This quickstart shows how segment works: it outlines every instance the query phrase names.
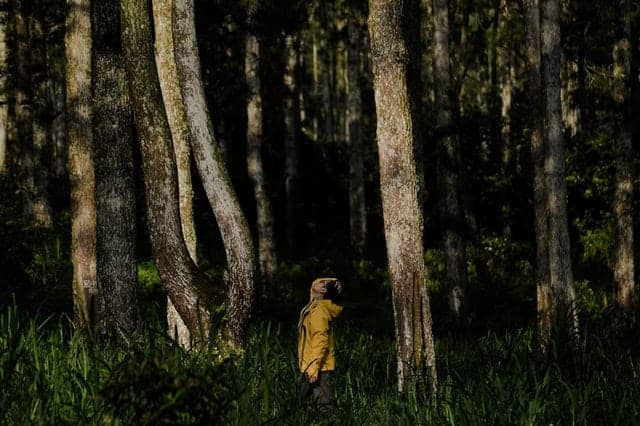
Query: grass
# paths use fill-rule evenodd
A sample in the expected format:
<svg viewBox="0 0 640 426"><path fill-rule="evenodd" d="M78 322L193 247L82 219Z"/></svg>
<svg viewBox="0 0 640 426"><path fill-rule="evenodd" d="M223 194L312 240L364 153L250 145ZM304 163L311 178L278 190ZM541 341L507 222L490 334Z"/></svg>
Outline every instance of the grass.
<svg viewBox="0 0 640 426"><path fill-rule="evenodd" d="M131 340L111 343L74 331L68 318L51 319L23 318L14 306L0 314L0 423L6 424L322 424L325 420L311 402L300 398L300 386L295 359L295 324L261 322L251 327L245 356L220 362L213 350L195 354L185 352L164 335L159 321L154 321ZM337 399L339 423L347 425L514 424L637 424L640 417L640 359L637 335L615 336L604 329L587 331L575 355L561 355L554 347L545 359L536 352L532 330L518 330L500 335L489 333L481 337L443 336L438 339L437 351L440 386L435 405L419 404L415 394L400 398L395 392L395 356L391 339L369 335L366 330L345 320L337 332L339 370L335 374L334 387Z"/></svg>

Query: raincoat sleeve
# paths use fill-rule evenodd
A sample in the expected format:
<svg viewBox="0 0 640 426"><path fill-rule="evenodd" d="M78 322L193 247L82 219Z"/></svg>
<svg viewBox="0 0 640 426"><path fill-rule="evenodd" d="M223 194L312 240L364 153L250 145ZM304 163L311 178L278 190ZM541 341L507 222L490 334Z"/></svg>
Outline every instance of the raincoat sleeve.
<svg viewBox="0 0 640 426"><path fill-rule="evenodd" d="M318 375L326 356L329 351L329 325L330 315L323 309L317 309L310 318L309 330L311 339L310 340L310 347L311 361L307 371L308 376L312 377Z"/></svg>

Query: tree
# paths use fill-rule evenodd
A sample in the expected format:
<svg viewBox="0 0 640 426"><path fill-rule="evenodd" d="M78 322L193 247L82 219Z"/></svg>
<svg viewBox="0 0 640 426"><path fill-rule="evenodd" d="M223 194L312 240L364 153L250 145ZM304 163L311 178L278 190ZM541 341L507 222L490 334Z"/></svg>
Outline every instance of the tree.
<svg viewBox="0 0 640 426"><path fill-rule="evenodd" d="M180 218L177 174L169 126L164 109L161 91L153 55L153 37L149 9L145 0L121 0L121 34L132 108L140 145L147 209L147 217L153 252L160 276L168 295L179 314L187 326L196 345L203 344L208 336L211 321L210 310L213 304L220 301L221 297L207 281L190 256L183 237Z"/></svg>
<svg viewBox="0 0 640 426"><path fill-rule="evenodd" d="M437 385L434 343L431 328L431 315L425 281L425 270L422 241L422 214L418 199L418 185L415 162L413 155L413 131L406 78L407 53L402 34L402 2L397 0L369 0L369 27L377 120L377 133L383 213L388 262L392 286L392 298L394 311L397 357L398 390L405 393L414 383L423 384L428 393L435 395Z"/></svg>
<svg viewBox="0 0 640 426"><path fill-rule="evenodd" d="M193 0L176 0L174 4L173 27L175 54L182 95L186 110L191 143L200 177L217 221L224 245L228 264L228 300L229 334L226 342L233 348L242 348L253 299L255 263L253 247L247 222L241 209L224 165L220 149L215 138L211 119L207 108L200 68L200 63L195 29Z"/></svg>
<svg viewBox="0 0 640 426"><path fill-rule="evenodd" d="M136 235L136 220L133 148L133 121L129 102L127 82L119 39L120 28L118 4L110 1L95 0L93 11L94 33L94 60L93 97L94 113L93 117L94 137L97 220L96 225L97 282L99 298L99 312L98 325L104 332L114 335L119 332L131 335L139 327L140 315L137 292Z"/></svg>
<svg viewBox="0 0 640 426"><path fill-rule="evenodd" d="M334 127L333 112L334 102L331 81L331 66L329 37L331 33L330 28L330 24L327 15L327 1L320 1L317 7L319 31L318 34L321 66L322 92L322 107L321 109L325 124L325 135L324 142L333 144L335 131Z"/></svg>
<svg viewBox="0 0 640 426"><path fill-rule="evenodd" d="M567 212L567 199L564 158L564 147L560 95L560 25L559 0L541 0L541 63L544 110L544 166L546 193L547 234L550 286L552 298L554 322L559 333L563 333L567 337L574 337L578 330L578 323L573 282Z"/></svg>
<svg viewBox="0 0 640 426"><path fill-rule="evenodd" d="M459 173L460 153L459 142L454 129L451 93L451 67L449 49L449 25L447 0L433 0L434 40L433 67L436 110L438 173L440 200L440 212L442 226L445 261L445 270L447 283L449 308L457 320L465 315L468 304L465 300L466 292L466 259L463 233L464 223L460 199L460 178Z"/></svg>
<svg viewBox="0 0 640 426"><path fill-rule="evenodd" d="M9 124L9 102L8 89L9 91L8 78L9 67L8 60L8 51L9 45L8 41L9 13L9 0L2 0L0 3L0 176L6 172L7 164L7 148Z"/></svg>
<svg viewBox="0 0 640 426"><path fill-rule="evenodd" d="M262 102L260 88L261 84L259 71L260 63L260 43L254 28L256 16L256 4L251 4L248 9L248 28L245 38L245 77L248 91L247 96L247 162L248 172L253 184L256 206L258 243L258 257L261 276L267 282L272 282L277 269L277 262L275 242L274 221L271 202L266 191L264 169L262 158Z"/></svg>
<svg viewBox="0 0 640 426"><path fill-rule="evenodd" d="M71 255L73 266L73 284L74 306L76 319L82 327L92 327L94 323L97 303L96 250L96 213L93 144L91 86L92 70L92 35L90 14L91 0L68 0L68 10L66 18L65 48L66 66L67 137L69 162L68 166L71 191Z"/></svg>
<svg viewBox="0 0 640 426"><path fill-rule="evenodd" d="M630 323L634 323L635 301L634 260L633 237L633 162L634 156L632 144L632 127L633 119L631 109L631 43L630 0L619 0L617 34L617 39L613 49L614 67L614 100L619 110L617 127L618 131L615 149L615 175L614 210L616 241L614 270L615 292L615 299L617 307L624 320Z"/></svg>
<svg viewBox="0 0 640 426"><path fill-rule="evenodd" d="M185 108L180 91L177 69L174 56L174 47L172 29L173 0L155 0L152 2L155 34L155 54L159 80L172 139L177 168L180 219L182 232L190 257L197 265L197 240L193 212L193 190L191 172L191 153ZM178 341L180 345L186 348L190 348L191 340L189 330L171 301L171 297L167 297L167 324L169 335Z"/></svg>
<svg viewBox="0 0 640 426"><path fill-rule="evenodd" d="M360 76L362 41L361 30L357 20L357 9L352 6L349 12L347 29L348 35L347 86L347 139L349 146L349 203L350 225L350 239L352 247L360 256L364 253L367 232L365 186L362 141L362 100L360 86Z"/></svg>
<svg viewBox="0 0 640 426"><path fill-rule="evenodd" d="M300 107L301 103L298 96L297 78L298 68L298 53L299 43L295 35L287 35L285 39L284 96L285 132L285 187L287 228L286 233L287 245L291 251L295 250L295 240L297 225L298 188L298 143L300 127Z"/></svg>

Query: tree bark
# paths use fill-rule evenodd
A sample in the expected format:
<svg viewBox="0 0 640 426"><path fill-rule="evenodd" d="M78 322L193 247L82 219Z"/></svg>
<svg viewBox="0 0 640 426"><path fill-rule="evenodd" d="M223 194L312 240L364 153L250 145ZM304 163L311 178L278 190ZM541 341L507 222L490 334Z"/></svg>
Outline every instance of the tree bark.
<svg viewBox="0 0 640 426"><path fill-rule="evenodd" d="M0 3L0 175L5 174L7 169L7 148L9 128L9 115L8 76L9 70L8 57L9 49L8 40L9 14L9 0L1 0Z"/></svg>
<svg viewBox="0 0 640 426"><path fill-rule="evenodd" d="M322 92L322 115L324 119L325 129L325 136L324 141L327 143L333 143L335 130L334 128L333 111L334 102L331 81L331 68L330 47L328 40L330 34L329 27L330 25L327 18L327 6L326 2L320 2L319 7L319 23L320 27L319 38L319 50L321 66Z"/></svg>
<svg viewBox="0 0 640 426"><path fill-rule="evenodd" d="M542 92L540 46L540 15L539 0L528 0L524 1L526 20L526 32L525 36L527 67L527 93L531 108L531 157L533 165L533 197L535 224L536 252L535 277L537 296L537 310L538 340L542 350L546 351L551 336L552 312L552 301L549 272L549 259L546 208L545 210L546 189L544 173L544 165L543 118L544 110Z"/></svg>
<svg viewBox="0 0 640 426"><path fill-rule="evenodd" d="M262 129L262 104L260 88L259 59L260 44L255 34L247 33L245 37L245 77L248 89L247 98L247 162L248 172L253 184L256 207L258 239L258 257L261 276L266 282L271 283L274 279L277 268L273 211L271 202L266 192L264 170L261 151L263 138ZM285 139L285 151L289 148Z"/></svg>
<svg viewBox="0 0 640 426"><path fill-rule="evenodd" d="M171 133L163 105L161 91L153 55L153 36L149 11L145 0L121 0L122 40L132 107L140 143L147 209L148 224L153 252L162 282L177 311L186 324L197 347L204 343L208 335L210 322L210 310L213 304L220 301L213 288L198 269L190 256L182 233L180 217L177 170L171 140Z"/></svg>
<svg viewBox="0 0 640 426"><path fill-rule="evenodd" d="M545 183L547 190L546 204L547 222L547 232L550 285L553 303L554 322L562 339L576 337L578 326L573 282L567 212L567 198L564 159L564 149L560 95L560 27L559 0L541 0L541 63L544 101L544 135L545 141L544 158Z"/></svg>
<svg viewBox="0 0 640 426"><path fill-rule="evenodd" d="M357 255L362 256L365 249L367 232L364 169L362 142L362 100L360 86L360 77L362 42L361 31L357 21L356 9L352 7L348 19L348 50L347 73L347 139L349 146L349 190L350 236L351 245Z"/></svg>
<svg viewBox="0 0 640 426"><path fill-rule="evenodd" d="M191 171L191 153L186 113L181 95L176 63L175 64L172 25L173 0L153 0L153 9L155 40L155 56L159 80L168 122L170 128L177 168L180 219L182 232L188 252L193 261L197 264L197 240L193 212L193 191ZM167 297L167 323L169 335L176 340L184 348L189 349L191 344L191 336L188 328L173 304L170 297Z"/></svg>
<svg viewBox="0 0 640 426"><path fill-rule="evenodd" d="M66 67L66 96L68 119L67 128L68 152L69 162L68 166L71 191L71 255L73 266L73 286L75 317L81 327L93 328L95 318L97 302L96 251L96 213L93 145L91 90L92 67L92 35L90 15L91 5L90 0L68 0L68 10L66 20L65 47Z"/></svg>
<svg viewBox="0 0 640 426"><path fill-rule="evenodd" d="M198 170L218 224L225 248L229 272L228 285L229 304L228 309L229 325L227 342L233 350L243 348L253 297L255 262L252 242L247 223L242 212L223 162L220 150L214 135L213 128L207 106L201 74L195 29L193 0L177 0L174 4L173 23L176 62L191 135L191 142Z"/></svg>
<svg viewBox="0 0 640 426"><path fill-rule="evenodd" d="M108 0L95 0L93 8L94 71L93 86L93 99L94 111L93 118L94 136L97 221L97 277L99 300L98 325L102 331L113 337L120 334L131 335L137 330L140 322L140 308L137 296L136 235L136 206L133 151L133 119L130 107L125 69L123 64L122 49L119 41L120 21L118 4Z"/></svg>
<svg viewBox="0 0 640 426"><path fill-rule="evenodd" d="M421 209L418 200L418 186L415 162L413 155L413 133L406 78L407 53L402 34L402 2L398 0L369 0L369 26L377 119L377 132L383 212L388 262L392 285L397 355L398 390L405 393L415 384L423 386L427 394L434 396L437 384L434 343L431 328L431 315L425 281L425 270L422 241L423 222Z"/></svg>
<svg viewBox="0 0 640 426"><path fill-rule="evenodd" d="M434 51L433 60L435 91L435 99L437 111L436 121L438 138L437 143L439 173L440 205L445 257L445 269L447 284L449 309L456 319L460 319L466 315L467 304L465 300L466 292L466 260L464 240L463 236L464 224L459 194L460 190L459 162L460 154L459 142L454 130L451 94L451 69L449 49L449 29L447 0L433 0L434 33Z"/></svg>
<svg viewBox="0 0 640 426"><path fill-rule="evenodd" d="M614 202L614 212L616 235L616 244L614 268L615 296L617 308L624 322L631 326L635 321L635 296L633 236L633 163L634 156L632 144L632 126L633 121L631 105L631 41L630 4L629 0L618 0L618 38L613 49L614 65L614 99L621 114L618 117L616 149L616 164Z"/></svg>
<svg viewBox="0 0 640 426"><path fill-rule="evenodd" d="M285 125L285 187L286 209L286 237L288 248L292 254L297 249L295 244L297 225L297 207L299 202L298 195L298 146L300 122L299 117L300 104L298 96L297 77L297 67L298 45L296 38L292 35L287 35L285 42L285 73L284 78L285 92L284 103Z"/></svg>

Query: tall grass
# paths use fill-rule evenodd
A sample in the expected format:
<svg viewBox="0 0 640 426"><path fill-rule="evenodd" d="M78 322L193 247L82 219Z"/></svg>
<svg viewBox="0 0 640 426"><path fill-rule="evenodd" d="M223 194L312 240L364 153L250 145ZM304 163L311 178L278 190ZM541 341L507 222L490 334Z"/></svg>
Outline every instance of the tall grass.
<svg viewBox="0 0 640 426"><path fill-rule="evenodd" d="M219 361L214 350L188 354L165 336L159 323L150 325L131 340L114 343L73 331L68 318L46 319L22 318L14 306L0 315L0 424L310 424L337 423L346 425L515 424L637 424L640 417L640 397L638 335L614 336L588 329L577 353L568 356L553 348L547 358L538 355L530 329L499 335L489 333L479 338L452 336L438 338L437 350L440 386L435 404L420 404L417 395L398 396L395 390L395 355L391 339L373 336L349 323L341 324L337 331L339 369L335 372L333 383L338 405L337 412L328 417L311 402L300 396L300 384L295 361L295 324L263 322L252 327L245 356Z"/></svg>

